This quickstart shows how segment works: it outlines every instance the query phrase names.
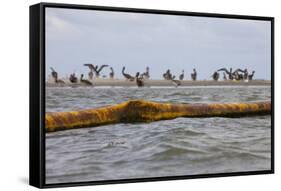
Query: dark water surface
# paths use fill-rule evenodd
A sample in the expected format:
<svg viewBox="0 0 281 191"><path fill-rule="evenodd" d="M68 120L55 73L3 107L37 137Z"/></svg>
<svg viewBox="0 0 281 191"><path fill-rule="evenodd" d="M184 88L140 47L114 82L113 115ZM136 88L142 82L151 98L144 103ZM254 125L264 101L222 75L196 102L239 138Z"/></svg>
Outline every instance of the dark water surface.
<svg viewBox="0 0 281 191"><path fill-rule="evenodd" d="M87 181L122 179L184 175L263 170L269 170L271 165L271 116L265 116L238 118L179 118L172 120L161 121L149 123L119 124L88 128L62 131L46 134L46 183L80 182ZM78 110L114 104L133 99L142 99L161 102L186 103L237 102L266 101L271 99L270 86L242 87L229 87L222 87L152 88L100 88L84 87L74 88L66 87L62 88L48 87L46 91L46 112Z"/></svg>

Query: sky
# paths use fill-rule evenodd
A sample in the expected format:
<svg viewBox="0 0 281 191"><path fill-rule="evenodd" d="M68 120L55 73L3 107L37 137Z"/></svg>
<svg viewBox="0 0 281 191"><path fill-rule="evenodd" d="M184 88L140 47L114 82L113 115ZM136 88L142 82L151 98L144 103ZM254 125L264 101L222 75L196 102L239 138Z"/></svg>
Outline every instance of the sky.
<svg viewBox="0 0 281 191"><path fill-rule="evenodd" d="M46 8L46 75L50 74L50 67L53 67L59 73L59 77L64 77L74 72L88 74L88 68L82 65L85 63L92 63L95 65L100 65L107 64L114 68L116 77L122 78L121 71L123 66L127 67L125 72L133 75L137 72L144 72L146 67L150 66L150 75L152 79L161 79L164 72L168 69L178 77L184 69L186 79L190 79L190 74L193 68L196 68L199 80L210 79L213 72L220 68L239 68L243 69L248 68L249 72L255 70L255 79L271 79L271 30L270 21L263 21L186 16L166 15L105 11L85 10L54 8ZM105 68L102 73L108 76L110 71L109 68Z"/></svg>

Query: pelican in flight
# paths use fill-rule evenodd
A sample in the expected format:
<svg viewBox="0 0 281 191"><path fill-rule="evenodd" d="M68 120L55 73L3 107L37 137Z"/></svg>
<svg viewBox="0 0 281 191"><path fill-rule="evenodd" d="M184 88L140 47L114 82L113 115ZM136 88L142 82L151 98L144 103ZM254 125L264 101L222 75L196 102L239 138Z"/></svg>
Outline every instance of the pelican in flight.
<svg viewBox="0 0 281 191"><path fill-rule="evenodd" d="M98 77L99 79L100 73L103 69L104 68L110 66L108 65L102 65L99 67L98 68L98 64L94 69L97 79Z"/></svg>

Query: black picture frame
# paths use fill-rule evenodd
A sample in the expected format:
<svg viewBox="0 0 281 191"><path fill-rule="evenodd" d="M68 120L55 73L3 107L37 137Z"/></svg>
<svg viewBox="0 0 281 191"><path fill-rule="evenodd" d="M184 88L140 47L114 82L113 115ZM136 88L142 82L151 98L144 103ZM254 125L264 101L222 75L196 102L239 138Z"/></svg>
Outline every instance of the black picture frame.
<svg viewBox="0 0 281 191"><path fill-rule="evenodd" d="M30 6L30 131L29 148L30 152L29 157L29 184L36 187L41 188L93 185L123 183L129 183L153 181L162 181L184 179L206 178L249 175L268 174L274 173L274 17L267 17L243 15L190 12L165 10L143 9L116 7L93 6L85 5L64 4L48 3L40 3L35 5ZM258 20L269 21L271 22L271 113L271 169L262 171L238 172L192 175L163 177L133 179L111 180L99 181L81 182L69 183L47 184L45 182L45 126L45 76L45 9L49 7L58 8L110 11L157 14L172 15L194 16L199 17L231 18L238 19Z"/></svg>

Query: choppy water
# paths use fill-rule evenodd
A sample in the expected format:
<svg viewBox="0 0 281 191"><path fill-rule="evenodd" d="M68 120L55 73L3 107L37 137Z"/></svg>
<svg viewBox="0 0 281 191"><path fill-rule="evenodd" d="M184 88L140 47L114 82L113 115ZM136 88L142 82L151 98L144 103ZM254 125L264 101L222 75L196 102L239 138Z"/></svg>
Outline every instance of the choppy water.
<svg viewBox="0 0 281 191"><path fill-rule="evenodd" d="M257 117L233 118L179 118L171 120L148 123L124 124L107 125L105 126L48 133L46 137L46 183L80 182L87 181L122 179L169 176L231 172L263 170L270 170L271 162L271 116L259 116ZM271 100L270 87L211 87L165 88L91 88L84 87L75 88L46 88L46 112L76 110L114 104L133 99L144 99L154 101L179 103L212 102L243 102Z"/></svg>

